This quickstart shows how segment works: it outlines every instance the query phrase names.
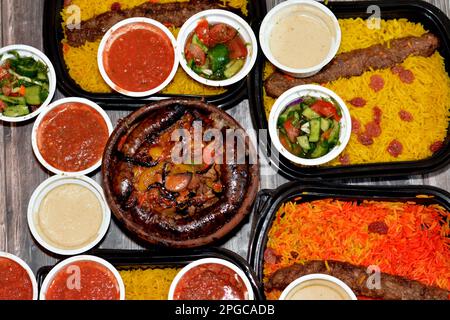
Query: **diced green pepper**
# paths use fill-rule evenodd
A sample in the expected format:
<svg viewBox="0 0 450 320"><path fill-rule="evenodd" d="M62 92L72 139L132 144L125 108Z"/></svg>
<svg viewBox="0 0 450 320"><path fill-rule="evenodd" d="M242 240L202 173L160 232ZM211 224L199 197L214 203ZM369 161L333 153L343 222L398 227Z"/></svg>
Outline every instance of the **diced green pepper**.
<svg viewBox="0 0 450 320"><path fill-rule="evenodd" d="M208 56L210 60L213 73L216 73L224 70L225 67L229 61L229 51L228 49L225 45L221 44L216 45L216 46L209 50L208 55Z"/></svg>
<svg viewBox="0 0 450 320"><path fill-rule="evenodd" d="M16 72L21 75L27 77L32 78L36 77L38 72L36 64L35 64L31 66L25 65L17 65L16 68Z"/></svg>
<svg viewBox="0 0 450 320"><path fill-rule="evenodd" d="M44 102L47 98L49 94L50 93L46 90L42 89L39 94L39 99L40 97L41 104L44 103Z"/></svg>

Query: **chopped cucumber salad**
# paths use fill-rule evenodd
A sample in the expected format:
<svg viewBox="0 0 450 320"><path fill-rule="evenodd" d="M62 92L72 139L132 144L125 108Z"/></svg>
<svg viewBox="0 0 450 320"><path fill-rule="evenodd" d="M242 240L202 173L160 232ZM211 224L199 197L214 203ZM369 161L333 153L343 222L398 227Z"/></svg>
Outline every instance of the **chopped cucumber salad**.
<svg viewBox="0 0 450 320"><path fill-rule="evenodd" d="M305 96L289 104L277 120L277 126L280 142L289 152L296 156L307 159L313 159L321 157L325 155L334 147L339 143L341 111L337 103L331 99L319 98L309 96Z"/></svg>
<svg viewBox="0 0 450 320"><path fill-rule="evenodd" d="M16 51L9 51L8 53L11 57L0 62L0 111L4 116L13 117L17 117L24 116L38 109L47 98L49 94L49 89L48 66L40 61L28 56L22 56Z"/></svg>

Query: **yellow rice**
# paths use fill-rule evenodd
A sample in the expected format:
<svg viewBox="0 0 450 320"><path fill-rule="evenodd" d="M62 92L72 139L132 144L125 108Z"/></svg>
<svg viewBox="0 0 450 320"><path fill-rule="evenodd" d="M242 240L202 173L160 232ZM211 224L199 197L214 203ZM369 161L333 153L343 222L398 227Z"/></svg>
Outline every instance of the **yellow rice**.
<svg viewBox="0 0 450 320"><path fill-rule="evenodd" d="M107 93L113 91L103 80L97 66L97 53L100 42L100 40L93 42L86 42L86 44L80 47L72 47L63 39L63 56L71 78L83 89L89 92L98 93ZM216 95L226 92L224 88L209 87L201 84L191 79L180 67L174 79L162 92L166 94ZM93 1L89 0L72 0L72 5L78 6L81 10L81 20L83 21L110 10L112 4L116 2L120 3L122 9L131 8L146 2L150 0L124 0L120 1L114 0ZM224 6L240 9L246 15L248 14L247 7L247 0L221 0ZM190 0L154 0L161 3L176 2L185 2ZM63 27L69 16L65 9L61 13L63 21ZM176 37L179 29L173 28L171 30Z"/></svg>
<svg viewBox="0 0 450 320"><path fill-rule="evenodd" d="M167 300L169 289L172 282L179 270L174 268L156 268L154 269L141 269L123 270L119 271L125 286L126 300Z"/></svg>
<svg viewBox="0 0 450 320"><path fill-rule="evenodd" d="M432 155L430 147L435 141L443 141L446 137L450 111L450 79L445 71L444 58L437 52L430 57L409 57L401 65L415 74L415 81L411 84L405 84L388 69L384 70L369 71L360 76L347 79L343 78L324 85L334 91L346 101L356 97L363 97L368 103L362 108L355 107L347 103L352 116L360 121L362 127L373 119L373 107L377 106L381 109L383 114L381 122L382 134L369 146L364 146L358 140L356 134L352 134L351 139L343 154L348 154L352 164L373 163L397 161L407 161L425 159ZM372 30L368 29L365 21L361 19L343 19L339 21L342 29L342 41L340 52L345 52L407 36L420 36L426 32L422 25L410 22L405 19L382 21L380 30ZM376 93L369 87L370 77L375 74L381 75L385 82L384 88ZM387 153L387 147L393 139L399 140L403 146L403 152L396 158ZM410 111L414 118L412 122L401 121L398 114L400 110ZM264 91L264 105L267 117L275 100L267 96ZM264 78L268 77L275 69L267 62L264 71ZM337 158L330 165L341 165Z"/></svg>

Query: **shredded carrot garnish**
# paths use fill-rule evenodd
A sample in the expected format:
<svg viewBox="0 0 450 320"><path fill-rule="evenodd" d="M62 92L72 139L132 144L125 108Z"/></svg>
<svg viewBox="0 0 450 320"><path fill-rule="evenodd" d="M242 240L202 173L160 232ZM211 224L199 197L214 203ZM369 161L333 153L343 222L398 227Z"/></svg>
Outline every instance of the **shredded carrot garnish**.
<svg viewBox="0 0 450 320"><path fill-rule="evenodd" d="M264 262L264 276L268 276L280 268L310 260L336 260L364 266L377 265L382 272L401 276L427 284L450 290L450 213L442 207L437 205L424 206L411 202L364 201L360 203L330 199L302 203L288 202L280 207L270 231L267 247L280 257L276 263ZM388 227L387 235L368 231L369 224L382 220ZM268 298L277 299L280 292L273 291L267 294Z"/></svg>

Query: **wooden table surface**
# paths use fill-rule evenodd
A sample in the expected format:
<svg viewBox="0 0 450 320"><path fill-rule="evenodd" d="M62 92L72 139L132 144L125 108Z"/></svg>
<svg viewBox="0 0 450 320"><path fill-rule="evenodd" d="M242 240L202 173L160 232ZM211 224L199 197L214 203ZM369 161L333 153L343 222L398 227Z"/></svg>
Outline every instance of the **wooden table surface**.
<svg viewBox="0 0 450 320"><path fill-rule="evenodd" d="M42 250L33 239L28 229L26 217L28 202L34 189L49 176L33 155L31 144L31 132L33 121L20 124L0 123L0 138L2 149L0 156L0 251L6 251L17 255L30 264L31 268L35 271L42 266L54 263L58 257L52 256ZM0 0L0 20L1 24L0 37L1 47L12 44L26 44L42 49L43 0ZM348 181L355 184L373 184L394 185L425 184L435 186L450 191L449 166L433 174L419 176L413 176L406 179L389 180L385 179L363 179ZM137 243L125 235L119 228L113 218L109 231L99 247L103 248L126 249L137 249L141 248ZM224 246L246 257L250 228L248 222ZM234 117L246 128L253 127L249 110L248 101L244 102L227 111ZM269 177L261 177L261 188L274 188L287 181L282 177L277 175ZM429 0L434 4L450 16L450 0ZM113 123L128 113L124 111L107 111ZM268 8L281 1L273 0L267 0ZM100 172L93 175L94 180L100 181ZM62 93L57 93L54 99L62 98Z"/></svg>

